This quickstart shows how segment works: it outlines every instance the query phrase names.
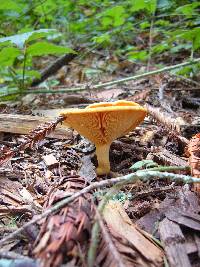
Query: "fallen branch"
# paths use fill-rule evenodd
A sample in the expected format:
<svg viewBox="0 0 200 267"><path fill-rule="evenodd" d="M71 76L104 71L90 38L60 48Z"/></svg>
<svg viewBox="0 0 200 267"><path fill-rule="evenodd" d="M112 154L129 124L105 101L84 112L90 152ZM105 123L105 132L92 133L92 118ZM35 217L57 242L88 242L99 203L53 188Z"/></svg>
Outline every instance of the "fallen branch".
<svg viewBox="0 0 200 267"><path fill-rule="evenodd" d="M54 120L54 121L43 123L45 124L40 125L29 133L27 136L24 136L24 141L19 145L14 148L10 149L5 151L4 149L0 151L3 155L0 156L0 166L9 161L10 159L21 151L29 147L30 148L31 148L39 141L40 141L45 138L46 135L50 134L50 132L54 131L58 123L62 122L65 119L62 117L59 117Z"/></svg>
<svg viewBox="0 0 200 267"><path fill-rule="evenodd" d="M94 265L97 250L99 241L99 235L101 224L100 226L99 218L97 217L98 220L96 220L92 228L91 241L91 242L88 253L88 259L87 264L88 262L88 267L93 267ZM126 182L127 181L120 183L119 183L112 187L106 194L101 201L96 212L97 212L97 215L96 216L101 216L103 212L105 207L108 202L113 196L115 194L121 189ZM161 167L156 167L148 170L148 172L153 171L165 171L170 170L168 171L179 170L184 170L187 168L185 167L169 166L165 167L163 166L159 166ZM146 172L146 170L143 171Z"/></svg>
<svg viewBox="0 0 200 267"><path fill-rule="evenodd" d="M122 84L122 83L134 80L136 80L153 75L164 72L167 72L178 68L183 67L194 64L200 62L200 58L198 58L191 61L185 62L179 64L166 67L141 74L117 80L116 80L109 82L102 83L95 85L89 86L87 85L79 87L73 88L67 88L59 90L25 90L21 92L17 92L16 94L39 94L41 93L50 94L48 93L53 94L64 93L81 91L91 89L91 90L95 90L109 86L111 86L117 84Z"/></svg>
<svg viewBox="0 0 200 267"><path fill-rule="evenodd" d="M164 172L164 173L156 171L149 171L146 170L142 171L138 171L134 173L125 176L99 181L101 182L95 182L69 197L65 199L62 200L50 208L40 215L37 216L33 219L26 223L21 227L12 233L8 235L4 238L0 240L0 246L1 246L8 240L17 236L23 232L26 228L35 223L59 210L73 201L77 198L93 190L98 188L102 188L107 186L111 186L120 183L120 185L122 185L136 182L139 178L139 180L146 181L156 177L162 179L169 179L172 181L181 181L185 183L200 183L200 179L189 176L177 174Z"/></svg>
<svg viewBox="0 0 200 267"><path fill-rule="evenodd" d="M174 134L181 142L182 143L186 146L188 143L189 142L188 139L180 135L181 131L180 126L175 119L170 117L168 113L167 115L160 110L160 108L157 108L152 106L148 104L149 105L146 105L147 110L150 115L157 121L161 123L165 128L166 129Z"/></svg>
<svg viewBox="0 0 200 267"><path fill-rule="evenodd" d="M55 112L55 117L52 111L52 118L51 116L50 118L51 114L46 116L47 117L36 116L27 115L15 114L0 114L0 132L6 132L18 134L29 134L29 132L40 125L54 120L57 115ZM68 128L66 126L58 125L55 130L48 135L48 137L62 139L71 139L72 137L72 131ZM46 114L41 112L42 115L45 116Z"/></svg>
<svg viewBox="0 0 200 267"><path fill-rule="evenodd" d="M178 134L180 134L180 125L178 124L177 123L175 119L169 116L169 114L164 114L166 113L162 112L160 108L157 108L152 106L148 104L146 104L146 107L149 114L157 121L163 124L165 127L166 128L171 131L175 131Z"/></svg>
<svg viewBox="0 0 200 267"><path fill-rule="evenodd" d="M57 72L61 67L70 63L77 55L76 53L71 53L60 57L54 61L51 65L44 69L41 73L41 77L38 79L34 79L32 82L31 86L35 86L39 84L45 80L50 76Z"/></svg>
<svg viewBox="0 0 200 267"><path fill-rule="evenodd" d="M200 178L200 133L199 133L192 137L191 139L188 146L188 151L190 155L189 162L189 163L191 167L191 172L194 177L199 178ZM198 191L196 192L200 193L200 185L198 184L194 184L194 191Z"/></svg>

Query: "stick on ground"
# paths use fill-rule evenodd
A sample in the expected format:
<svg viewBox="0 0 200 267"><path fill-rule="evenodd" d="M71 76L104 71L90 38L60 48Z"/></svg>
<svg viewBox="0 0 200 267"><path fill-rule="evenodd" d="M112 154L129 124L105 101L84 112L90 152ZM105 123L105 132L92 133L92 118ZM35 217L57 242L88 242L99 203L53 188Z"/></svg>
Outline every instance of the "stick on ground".
<svg viewBox="0 0 200 267"><path fill-rule="evenodd" d="M106 180L103 180L99 182L95 182L69 197L64 199L57 203L53 206L45 211L45 212L26 223L23 226L7 236L0 240L0 247L8 240L12 238L14 238L23 232L26 228L35 223L59 210L73 201L77 198L93 190L98 188L102 188L107 186L111 186L118 183L125 183L123 184L133 183L139 179L145 181L152 178L157 177L161 179L166 179L168 178L173 181L180 181L180 180L186 183L200 183L200 179L198 178L194 178L190 176L176 174L170 173L165 173L167 172L162 173L157 171L138 171L135 173L129 174L125 176L120 177Z"/></svg>

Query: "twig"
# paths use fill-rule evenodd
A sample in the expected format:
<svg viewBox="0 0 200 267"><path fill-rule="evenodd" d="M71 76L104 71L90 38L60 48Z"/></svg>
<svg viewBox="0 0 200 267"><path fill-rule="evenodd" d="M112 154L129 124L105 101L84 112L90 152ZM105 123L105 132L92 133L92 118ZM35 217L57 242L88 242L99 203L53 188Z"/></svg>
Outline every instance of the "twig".
<svg viewBox="0 0 200 267"><path fill-rule="evenodd" d="M180 135L180 125L177 124L176 120L170 117L169 114L165 115L160 109L161 108L156 108L148 104L149 105L146 105L147 110L150 115L157 121L158 121L163 124L168 131L172 131L175 136L185 145L187 145L189 141L187 139Z"/></svg>
<svg viewBox="0 0 200 267"><path fill-rule="evenodd" d="M102 217L99 212L100 211L96 210L96 216L98 220L99 225L101 229L101 231L103 235L103 237L108 246L109 250L113 255L114 261L115 259L116 265L118 267L125 267L125 266L122 261L118 251L117 250L107 229L103 221Z"/></svg>
<svg viewBox="0 0 200 267"><path fill-rule="evenodd" d="M54 130L58 123L62 122L65 119L62 117L58 117L54 120L56 121L47 122L43 124L38 126L38 127L31 131L30 131L28 135L24 137L25 140L19 145L18 146L7 151L1 150L0 151L0 152L4 154L0 156L0 166L7 162L9 160L14 156L20 152L20 151L25 149L29 147L31 148L36 143L41 140L45 138L45 136L49 134L50 132Z"/></svg>
<svg viewBox="0 0 200 267"><path fill-rule="evenodd" d="M179 64L166 67L156 70L133 76L117 80L112 81L110 82L102 83L95 85L92 86L91 89L94 90L117 84L120 84L126 82L143 78L149 76L164 72L167 72L173 70L177 68L183 67L194 64L200 62L200 58L198 58L191 61L184 62ZM72 88L68 88L60 90L26 90L22 92L19 92L19 94L28 94L26 93L33 94L46 93L46 94L50 93L52 94L63 93L74 92L79 91L88 90L88 87L86 86L81 86L83 87Z"/></svg>
<svg viewBox="0 0 200 267"><path fill-rule="evenodd" d="M157 121L161 122L167 129L171 131L176 131L179 135L180 131L180 126L177 124L175 119L170 117L168 113L167 115L158 108L152 106L148 104L147 103L146 107L149 114Z"/></svg>
<svg viewBox="0 0 200 267"><path fill-rule="evenodd" d="M76 53L72 53L62 56L55 60L51 65L44 69L41 73L41 77L38 79L34 79L32 82L31 86L35 86L39 84L49 77L50 76L57 72L62 66L69 64L77 55Z"/></svg>
<svg viewBox="0 0 200 267"><path fill-rule="evenodd" d="M181 181L185 183L200 183L200 179L189 176L171 173L164 172L164 173L156 171L149 171L146 170L142 171L138 171L134 173L125 176L99 181L101 182L95 182L69 197L60 201L40 215L37 216L33 219L23 225L23 226L12 233L8 235L4 238L0 240L0 246L1 246L8 240L17 236L23 232L26 228L35 223L59 210L73 201L77 198L95 189L114 185L120 183L119 186L130 183L134 183L135 182L139 179L143 181L146 181L156 177L162 179L169 179L172 181Z"/></svg>

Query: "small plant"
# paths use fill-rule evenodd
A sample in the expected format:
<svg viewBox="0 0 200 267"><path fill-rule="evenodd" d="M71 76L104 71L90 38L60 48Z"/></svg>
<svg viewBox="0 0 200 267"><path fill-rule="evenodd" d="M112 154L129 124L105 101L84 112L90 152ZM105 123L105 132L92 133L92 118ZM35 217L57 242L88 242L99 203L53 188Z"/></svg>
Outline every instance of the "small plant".
<svg viewBox="0 0 200 267"><path fill-rule="evenodd" d="M76 1L72 0L49 0L41 1L9 0L0 4L0 14L2 23L0 25L0 65L0 97L9 93L17 93L27 87L35 77L39 77L39 73L34 67L34 58L46 55L56 55L64 53L71 53L72 51L69 47L74 47L77 43L83 45L91 50L98 49L103 49L123 60L127 60L141 64L146 65L148 70L150 65L163 64L163 57L168 58L169 64L174 62L174 59L178 58L184 54L184 58L192 58L199 55L200 47L200 32L199 11L200 5L199 1L157 0L120 0L116 1L100 0L95 0L91 1L81 0ZM196 64L191 67L186 67L176 70L176 73L187 76L194 76L199 72L200 64ZM52 43L55 40L65 46L59 46ZM63 33L61 37L55 30L51 30L52 28Z"/></svg>
<svg viewBox="0 0 200 267"><path fill-rule="evenodd" d="M7 37L0 38L0 72L2 77L1 82L5 86L1 88L0 97L8 94L15 94L24 90L31 82L35 78L39 78L41 73L34 69L33 62L33 58L40 56L51 55L57 55L71 53L75 53L71 48L62 46L56 45L46 39L56 39L59 35L55 30L47 29L35 30L37 31L28 32Z"/></svg>

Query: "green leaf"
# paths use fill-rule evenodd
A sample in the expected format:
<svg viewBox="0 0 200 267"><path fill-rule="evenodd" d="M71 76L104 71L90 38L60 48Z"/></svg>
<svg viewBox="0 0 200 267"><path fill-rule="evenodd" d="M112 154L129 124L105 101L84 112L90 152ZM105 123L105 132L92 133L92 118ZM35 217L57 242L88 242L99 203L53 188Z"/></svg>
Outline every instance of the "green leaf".
<svg viewBox="0 0 200 267"><path fill-rule="evenodd" d="M1 0L0 6L0 10L10 10L19 11L20 9L19 5L16 1L10 0Z"/></svg>
<svg viewBox="0 0 200 267"><path fill-rule="evenodd" d="M145 29L150 27L150 23L147 21L140 23L140 27L141 29Z"/></svg>
<svg viewBox="0 0 200 267"><path fill-rule="evenodd" d="M143 51L137 51L129 52L128 55L128 59L131 60L138 60L145 61L148 57L148 55L146 51L145 50Z"/></svg>
<svg viewBox="0 0 200 267"><path fill-rule="evenodd" d="M166 43L162 43L157 45L156 45L152 47L152 52L155 54L159 54L169 49L169 45Z"/></svg>
<svg viewBox="0 0 200 267"><path fill-rule="evenodd" d="M193 47L195 51L196 50L200 47L200 26L199 28L195 28L191 30L188 30L180 34L179 37L192 42L193 43Z"/></svg>
<svg viewBox="0 0 200 267"><path fill-rule="evenodd" d="M126 15L126 13L124 7L120 5L107 9L105 12L103 12L101 20L102 25L105 26L112 25L113 27L117 27L123 25L125 21Z"/></svg>
<svg viewBox="0 0 200 267"><path fill-rule="evenodd" d="M5 47L7 48L3 48L0 52L0 66L9 67L7 66L12 66L14 62L14 61L21 53L22 52L18 49L13 47Z"/></svg>
<svg viewBox="0 0 200 267"><path fill-rule="evenodd" d="M70 48L66 47L64 47L56 45L43 41L44 42L38 42L29 46L27 49L27 55L32 56L40 56L52 54L62 54L75 53L75 51Z"/></svg>
<svg viewBox="0 0 200 267"><path fill-rule="evenodd" d="M157 0L148 0L150 1L146 1L148 5L147 4L147 8L151 14L154 14L156 10L157 6Z"/></svg>
<svg viewBox="0 0 200 267"><path fill-rule="evenodd" d="M110 35L106 33L104 34L103 34L99 36L93 37L92 39L95 43L100 44L104 43L109 44L111 42L110 37Z"/></svg>
<svg viewBox="0 0 200 267"><path fill-rule="evenodd" d="M179 7L175 10L175 13L179 14L181 13L185 15L190 17L191 16L195 14L198 14L196 10L195 9L200 6L200 3L199 2L195 2L190 4L189 4Z"/></svg>
<svg viewBox="0 0 200 267"><path fill-rule="evenodd" d="M132 2L131 12L132 10L133 12L141 10L146 8L146 5L145 0L134 0L130 1Z"/></svg>
<svg viewBox="0 0 200 267"><path fill-rule="evenodd" d="M137 162L130 167L131 170L136 170L134 171L141 169L155 167L159 166L158 165L158 164L151 160L144 160Z"/></svg>
<svg viewBox="0 0 200 267"><path fill-rule="evenodd" d="M55 30L53 29L44 29L42 30L34 31L26 41L27 44L31 42L32 41L40 39L45 37L49 37L47 38L51 37L51 39L53 39L58 38L56 37L61 35Z"/></svg>
<svg viewBox="0 0 200 267"><path fill-rule="evenodd" d="M135 12L138 11L145 9L149 11L152 14L154 14L157 7L157 0L132 0L132 4L131 11Z"/></svg>
<svg viewBox="0 0 200 267"><path fill-rule="evenodd" d="M0 38L0 43L9 41L13 44L20 48L23 48L25 42L28 41L35 40L36 38L40 38L46 36L48 34L52 34L53 31L55 34L55 30L53 29L39 29L41 30L31 31L33 32L28 32L20 34L14 35L7 37Z"/></svg>
<svg viewBox="0 0 200 267"><path fill-rule="evenodd" d="M173 71L171 72L176 74L179 75L186 76L190 76L191 75L193 70L192 66L185 66L187 67L180 68Z"/></svg>
<svg viewBox="0 0 200 267"><path fill-rule="evenodd" d="M18 69L20 70L16 70L17 78L20 80L24 78L26 79L35 78L40 78L41 76L41 75L38 71L34 70L27 70L26 68L25 72L25 76L23 78L23 69Z"/></svg>
<svg viewBox="0 0 200 267"><path fill-rule="evenodd" d="M159 19L161 20L157 20L154 24L154 25L161 26L166 27L164 26L169 26L170 24L171 23L167 20L165 20Z"/></svg>

